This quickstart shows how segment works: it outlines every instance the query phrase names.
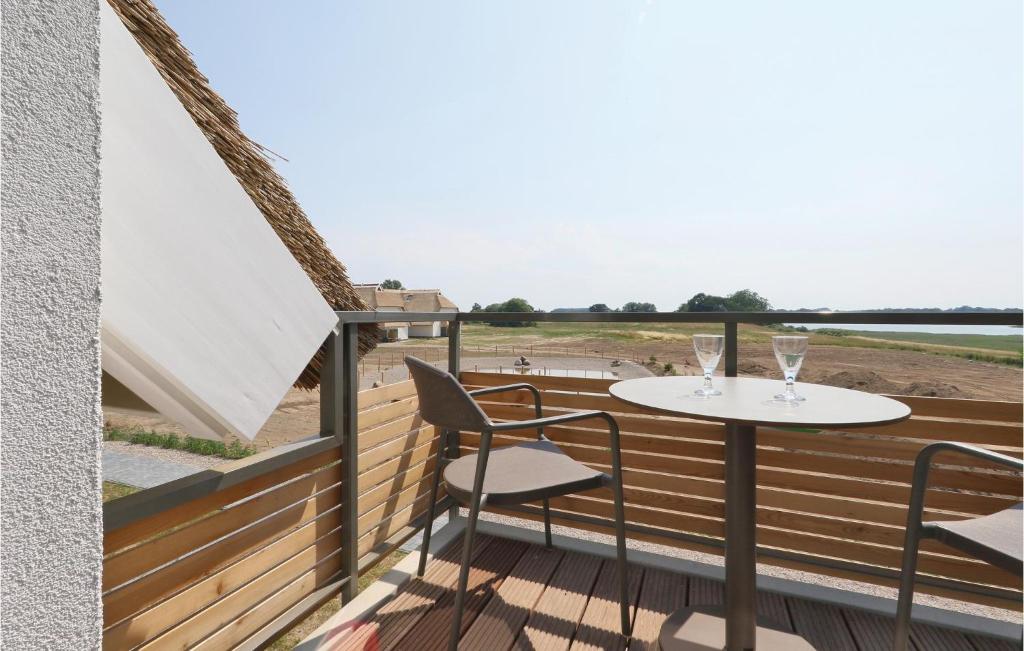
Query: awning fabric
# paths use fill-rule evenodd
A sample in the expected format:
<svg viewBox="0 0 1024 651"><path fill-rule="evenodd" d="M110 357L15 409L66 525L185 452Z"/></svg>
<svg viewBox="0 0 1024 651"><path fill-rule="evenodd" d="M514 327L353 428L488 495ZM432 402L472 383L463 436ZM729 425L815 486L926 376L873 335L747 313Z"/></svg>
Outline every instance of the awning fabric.
<svg viewBox="0 0 1024 651"><path fill-rule="evenodd" d="M107 3L101 1L102 197L102 349L104 370L195 437L218 438L231 432L252 439L336 324L336 316Z"/></svg>

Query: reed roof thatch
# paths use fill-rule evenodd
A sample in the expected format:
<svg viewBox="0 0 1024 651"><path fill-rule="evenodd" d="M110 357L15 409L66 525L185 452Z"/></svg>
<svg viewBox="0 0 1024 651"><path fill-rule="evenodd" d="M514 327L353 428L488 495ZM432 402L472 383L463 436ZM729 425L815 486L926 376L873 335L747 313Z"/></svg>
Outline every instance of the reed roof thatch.
<svg viewBox="0 0 1024 651"><path fill-rule="evenodd" d="M309 220L282 178L271 165L266 149L246 136L240 128L236 112L214 91L177 35L150 0L107 0L217 152L329 304L336 310L364 310L369 309L354 290L344 266L333 254ZM317 387L324 352L321 348L296 382L296 386L311 389ZM360 355L375 347L377 336L375 328L360 331Z"/></svg>

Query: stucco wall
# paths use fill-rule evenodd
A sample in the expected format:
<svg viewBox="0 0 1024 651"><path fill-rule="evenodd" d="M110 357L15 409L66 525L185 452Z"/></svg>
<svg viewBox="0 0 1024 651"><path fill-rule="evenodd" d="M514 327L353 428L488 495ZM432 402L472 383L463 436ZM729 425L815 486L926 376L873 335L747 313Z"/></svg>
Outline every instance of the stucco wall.
<svg viewBox="0 0 1024 651"><path fill-rule="evenodd" d="M98 0L3 0L2 5L2 252L0 321L2 325L0 397L2 484L0 496L3 542L1 586L3 649L91 649L100 645L101 502L99 381L100 255L99 148L100 142Z"/></svg>

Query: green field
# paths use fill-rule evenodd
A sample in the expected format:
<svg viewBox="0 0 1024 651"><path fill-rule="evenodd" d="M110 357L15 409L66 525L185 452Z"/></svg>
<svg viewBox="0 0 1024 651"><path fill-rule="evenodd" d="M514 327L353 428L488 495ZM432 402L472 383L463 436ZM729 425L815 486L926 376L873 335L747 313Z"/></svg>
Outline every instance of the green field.
<svg viewBox="0 0 1024 651"><path fill-rule="evenodd" d="M903 332L886 332L849 330L850 335L884 340L913 342L961 348L969 348L1020 353L1022 349L1022 335L990 335L968 334L946 334Z"/></svg>

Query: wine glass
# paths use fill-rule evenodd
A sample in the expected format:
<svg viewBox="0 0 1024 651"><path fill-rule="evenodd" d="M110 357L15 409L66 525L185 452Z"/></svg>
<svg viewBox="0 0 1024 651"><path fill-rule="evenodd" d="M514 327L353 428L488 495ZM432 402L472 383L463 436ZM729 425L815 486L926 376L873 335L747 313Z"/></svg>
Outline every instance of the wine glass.
<svg viewBox="0 0 1024 651"><path fill-rule="evenodd" d="M775 401L791 404L806 400L805 398L796 394L794 387L796 378L805 356L808 345L808 336L772 336L774 353L785 378L786 384L785 393L775 395Z"/></svg>
<svg viewBox="0 0 1024 651"><path fill-rule="evenodd" d="M724 346L724 336L720 335L698 334L693 336L693 345L696 356L704 372L704 385L693 393L699 396L707 397L721 395L721 391L712 387L712 375L720 360Z"/></svg>

